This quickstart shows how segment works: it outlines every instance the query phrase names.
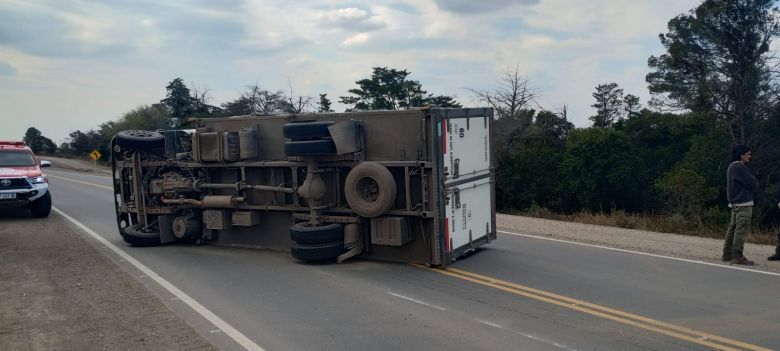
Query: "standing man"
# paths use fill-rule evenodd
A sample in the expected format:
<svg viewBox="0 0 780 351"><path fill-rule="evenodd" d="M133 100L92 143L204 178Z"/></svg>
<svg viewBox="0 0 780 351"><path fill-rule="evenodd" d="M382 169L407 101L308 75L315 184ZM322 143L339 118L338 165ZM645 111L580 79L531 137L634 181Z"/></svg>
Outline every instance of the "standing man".
<svg viewBox="0 0 780 351"><path fill-rule="evenodd" d="M777 245L775 250L775 254L769 257L768 258L769 261L780 261L780 228L776 234L777 238ZM780 208L780 184L778 184L778 195L777 199L778 203L778 208Z"/></svg>
<svg viewBox="0 0 780 351"><path fill-rule="evenodd" d="M748 265L754 265L753 261L748 260L743 254L744 242L747 235L750 230L753 206L754 206L753 195L759 184L756 178L752 176L747 166L750 162L752 157L751 148L745 145L736 145L732 150L732 157L733 161L727 169L727 199L731 208L731 219L726 235L723 251L722 261L729 261L733 264Z"/></svg>

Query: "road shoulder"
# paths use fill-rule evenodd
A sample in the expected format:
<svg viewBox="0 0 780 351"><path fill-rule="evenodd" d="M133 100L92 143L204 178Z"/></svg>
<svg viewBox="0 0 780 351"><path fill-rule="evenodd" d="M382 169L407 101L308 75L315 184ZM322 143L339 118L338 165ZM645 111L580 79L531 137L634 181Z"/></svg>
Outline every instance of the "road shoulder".
<svg viewBox="0 0 780 351"><path fill-rule="evenodd" d="M592 225L502 214L497 214L497 229L505 231L608 247L719 264L724 264L720 259L722 252L723 240L655 232ZM765 259L774 253L774 246L768 245L745 244L745 255L756 262L756 266L738 266L740 267L766 271L780 273L780 262L770 262Z"/></svg>
<svg viewBox="0 0 780 351"><path fill-rule="evenodd" d="M41 219L26 218L24 214L0 216L0 283L0 342L4 350L33 350L56 349L91 350L215 350L213 346L163 304L141 284L96 249L59 215L53 212L49 218Z"/></svg>

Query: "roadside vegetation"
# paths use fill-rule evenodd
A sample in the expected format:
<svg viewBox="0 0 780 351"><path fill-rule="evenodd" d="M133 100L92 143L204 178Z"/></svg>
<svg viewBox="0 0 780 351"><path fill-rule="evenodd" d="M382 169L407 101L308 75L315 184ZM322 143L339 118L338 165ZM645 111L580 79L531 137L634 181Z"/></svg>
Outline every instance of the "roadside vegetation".
<svg viewBox="0 0 780 351"><path fill-rule="evenodd" d="M504 212L612 226L721 238L730 217L725 198L725 173L730 161L730 148L736 144L752 145L754 158L750 168L761 184L756 200L753 242L771 243L771 234L779 217L775 196L780 178L780 83L772 42L780 33L780 13L772 0L705 0L697 7L668 21L668 32L658 35L665 52L649 53L647 83L652 99L644 103L635 95L624 91L617 82L605 82L594 87L592 126L577 129L570 121L567 106L541 107L536 100L539 93L521 73L520 67L508 68L493 87L468 89L473 98L495 109L495 142L498 167L496 183L498 209ZM57 147L32 127L24 138L37 153L82 156L97 148L107 160L109 139L119 130L187 127L187 119L243 115L334 112L327 93L313 97L296 95L291 85L285 90L268 90L257 85L247 86L237 99L217 105L206 88L188 88L180 77L174 79L166 86L166 94L159 102L143 105L91 130L71 132L69 141ZM375 66L370 76L355 82L356 86L338 99L349 110L393 110L425 106L460 107L455 97L428 93L419 81L410 79L411 71Z"/></svg>

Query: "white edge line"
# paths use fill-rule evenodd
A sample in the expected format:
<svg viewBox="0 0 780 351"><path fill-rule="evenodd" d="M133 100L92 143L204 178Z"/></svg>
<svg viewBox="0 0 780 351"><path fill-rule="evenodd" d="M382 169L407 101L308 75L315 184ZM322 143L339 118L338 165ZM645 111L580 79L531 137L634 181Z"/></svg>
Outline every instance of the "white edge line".
<svg viewBox="0 0 780 351"><path fill-rule="evenodd" d="M61 210L55 207L53 210L64 217L72 223L77 226L96 240L110 249L115 253L134 266L187 305L200 315L222 331L247 350L254 351L265 351L261 347L188 295L163 278L146 266L120 249L86 226L68 215Z"/></svg>
<svg viewBox="0 0 780 351"><path fill-rule="evenodd" d="M446 311L446 309L442 307L431 304L412 298L399 294L391 292L386 292L390 295L396 297L419 304L433 308L442 311Z"/></svg>
<svg viewBox="0 0 780 351"><path fill-rule="evenodd" d="M780 273L769 272L732 266L688 259L661 255L629 250L610 247L576 242L572 241L544 237L536 235L524 234L498 230L499 233L525 237L551 241L596 248L640 255L673 260L710 266L728 269L744 271L780 277Z"/></svg>

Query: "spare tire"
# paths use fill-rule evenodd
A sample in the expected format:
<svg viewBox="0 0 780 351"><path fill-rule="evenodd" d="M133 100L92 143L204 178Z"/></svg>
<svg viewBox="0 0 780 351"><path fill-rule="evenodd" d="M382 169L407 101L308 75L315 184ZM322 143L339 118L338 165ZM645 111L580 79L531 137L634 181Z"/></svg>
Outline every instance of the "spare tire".
<svg viewBox="0 0 780 351"><path fill-rule="evenodd" d="M163 134L154 131L134 130L126 130L116 133L116 144L122 147L139 150L149 150L164 148L164 138Z"/></svg>
<svg viewBox="0 0 780 351"><path fill-rule="evenodd" d="M316 122L298 122L288 123L283 126L283 131L284 137L294 141L299 140L327 138L331 136L328 127L335 123L331 121L318 121Z"/></svg>
<svg viewBox="0 0 780 351"><path fill-rule="evenodd" d="M284 148L285 154L288 156L310 156L333 155L336 153L336 146L332 139L321 139L317 140L311 140L289 141L285 143Z"/></svg>
<svg viewBox="0 0 780 351"><path fill-rule="evenodd" d="M343 225L337 223L333 223L320 226L313 227L307 222L302 222L294 224L290 229L290 236L291 240L300 244L318 244L329 243L337 241L343 241L344 235Z"/></svg>
<svg viewBox="0 0 780 351"><path fill-rule="evenodd" d="M320 244L302 244L294 242L292 243L291 254L294 258L304 261L318 261L334 259L343 253L344 253L344 241L335 241L335 242Z"/></svg>
<svg viewBox="0 0 780 351"><path fill-rule="evenodd" d="M140 246L144 247L153 246L157 246L161 245L160 232L149 232L141 231L142 224L137 224L124 228L119 228L120 233L124 241L134 246Z"/></svg>
<svg viewBox="0 0 780 351"><path fill-rule="evenodd" d="M346 199L351 208L358 214L363 217L372 218L380 216L390 210L395 203L397 191L395 180L390 171L384 165L374 162L363 162L354 167L347 176L344 190Z"/></svg>

